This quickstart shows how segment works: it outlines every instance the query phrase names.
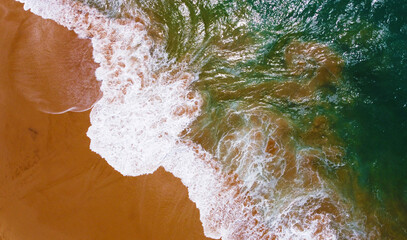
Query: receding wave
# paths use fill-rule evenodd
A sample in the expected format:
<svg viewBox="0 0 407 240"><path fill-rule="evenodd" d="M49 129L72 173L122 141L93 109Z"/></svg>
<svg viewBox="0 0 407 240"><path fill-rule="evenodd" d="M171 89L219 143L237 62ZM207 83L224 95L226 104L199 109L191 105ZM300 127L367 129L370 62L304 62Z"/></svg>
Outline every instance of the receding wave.
<svg viewBox="0 0 407 240"><path fill-rule="evenodd" d="M31 102L41 111L49 113L60 113L68 111L84 111L90 109L95 102L100 98L101 94L99 90L99 85L94 76L94 72L97 66L92 59L91 45L90 40L86 41L77 38L76 34L70 31L66 31L63 27L51 20L45 21L39 21L43 19L31 18L24 21L19 28L19 32L15 39L12 53L10 55L10 70L11 76L15 80L15 87Z"/></svg>

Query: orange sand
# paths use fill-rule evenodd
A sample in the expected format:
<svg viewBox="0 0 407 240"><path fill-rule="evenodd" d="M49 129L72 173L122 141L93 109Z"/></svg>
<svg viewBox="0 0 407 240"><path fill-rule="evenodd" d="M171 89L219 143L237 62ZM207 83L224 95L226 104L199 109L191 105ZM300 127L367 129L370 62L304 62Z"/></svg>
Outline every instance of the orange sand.
<svg viewBox="0 0 407 240"><path fill-rule="evenodd" d="M51 22L24 11L21 4L8 0L1 0L0 5L0 240L73 239L177 239L205 239L198 211L194 203L189 200L187 190L177 178L161 169L157 170L154 174L138 177L124 177L112 169L101 157L89 150L89 139L85 136L89 125L89 111L80 113L47 114L40 111L58 111L64 108L66 103L77 104L78 99L69 98L64 85L57 81L68 80L77 91L87 90L88 101L99 98L98 84L92 76L96 65L90 59L89 40L74 40L74 34ZM79 56L84 65L64 62L68 58L75 59L70 50L78 48L86 54ZM78 88L78 77L85 82L86 88ZM37 34L45 34L46 38L41 38ZM60 40L70 44L59 44ZM28 46L33 42L37 46Z"/></svg>

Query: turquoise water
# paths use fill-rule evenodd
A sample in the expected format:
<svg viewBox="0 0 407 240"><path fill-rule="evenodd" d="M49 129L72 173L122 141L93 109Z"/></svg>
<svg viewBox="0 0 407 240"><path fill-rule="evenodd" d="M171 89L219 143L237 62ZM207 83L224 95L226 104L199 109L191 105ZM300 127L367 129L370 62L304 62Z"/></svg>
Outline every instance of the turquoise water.
<svg viewBox="0 0 407 240"><path fill-rule="evenodd" d="M407 140L407 1L322 1L169 1L90 1L84 1L98 8L112 18L131 17L134 11L139 11L150 19L149 32L157 44L163 45L173 63L184 64L185 70L195 74L195 80L191 86L203 96L204 102L201 114L194 122L184 137L193 140L215 156L224 167L225 173L236 172L244 181L253 175L261 176L262 192L256 184L247 184L245 191L257 202L266 222L271 226L279 209L273 206L280 202L288 202L299 194L305 195L315 180L310 176L315 173L322 177L325 186L338 194L331 198L352 205L346 209L353 217L333 218L340 224L333 226L339 239L348 239L350 231L370 231L378 227L380 239L407 239L407 154L405 145ZM277 173L281 165L288 166L312 155L317 158L304 171ZM244 145L251 140L260 148L266 148L265 153L277 156L279 160L268 166L267 158ZM254 130L260 132L258 138L239 142ZM334 214L343 208L335 205L323 211ZM358 228L347 227L362 218L367 220ZM262 159L254 168L248 159ZM304 185L286 190L299 181ZM236 150L225 138L238 145ZM362 235L361 239L368 238L368 234Z"/></svg>

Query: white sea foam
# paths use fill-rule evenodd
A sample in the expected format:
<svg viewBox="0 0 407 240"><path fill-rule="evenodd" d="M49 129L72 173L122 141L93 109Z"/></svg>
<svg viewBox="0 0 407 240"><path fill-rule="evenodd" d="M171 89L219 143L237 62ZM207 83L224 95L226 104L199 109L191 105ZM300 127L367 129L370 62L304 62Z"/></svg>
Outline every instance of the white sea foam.
<svg viewBox="0 0 407 240"><path fill-rule="evenodd" d="M96 103L91 113L91 126L88 132L91 142L91 149L101 155L112 166L124 175L135 176L151 173L161 166L178 177L188 189L190 199L198 206L206 237L229 239L311 239L337 239L337 233L329 225L333 218L327 213L317 213L322 201L331 201L321 181L306 191L302 190L279 202L273 201L283 193L273 193L280 181L289 181L281 176L290 167L296 168L302 185L305 176L314 176L315 172L303 173L300 153L295 166L290 166L284 156L284 150L277 145L278 157L269 157L264 150L268 138L272 138L276 130L275 126L262 122L257 126L249 125L231 134L240 141L221 140L215 157L193 142L179 138L181 132L197 117L202 101L198 93L191 92L188 87L190 82L194 80L192 75L186 72L181 64L172 63L161 47L149 37L146 29L149 19L140 14L135 19L108 19L96 10L77 2L65 0L18 0L25 3L25 8L44 18L51 19L64 26L75 31L81 38L91 38L94 49L93 54L95 59L100 65L96 72L97 79L102 81L103 98ZM223 173L221 163L229 158L240 163L236 172L241 182L236 181L234 185ZM231 152L225 153L220 149L234 147L242 152L236 159ZM267 162L276 167L267 176L260 176ZM255 208L251 203L257 203L257 208L263 215L253 213ZM221 161L213 161L216 156ZM264 135L258 139L256 134ZM271 229L266 231L265 224ZM302 187L293 188L292 192ZM262 177L265 181L257 181Z"/></svg>
<svg viewBox="0 0 407 240"><path fill-rule="evenodd" d="M245 110L243 106L240 110L230 110L226 117L240 116L240 120L233 129L226 132L219 142L216 151L216 157L228 171L233 170L243 182L242 189L246 195L251 197L253 203L261 214L263 224L271 230L266 237L281 239L340 239L344 236L349 239L358 239L362 236L366 239L363 232L363 222L349 214L350 206L330 187L312 166L314 160L323 161L313 148L294 149L285 141L289 141L285 133L286 121L270 112L252 108Z"/></svg>
<svg viewBox="0 0 407 240"><path fill-rule="evenodd" d="M91 113L91 126L87 134L91 139L91 149L106 159L108 163L123 174L133 176L150 173L161 166L178 177L188 189L190 199L195 202L199 209L205 233L208 237L228 239L259 239L261 232L247 205L243 204L244 199L237 194L237 187L228 186L216 163L201 147L191 142L186 142L180 139L179 135L197 115L201 100L198 95L192 95L188 89L189 82L193 80L192 75L182 72L182 66L169 66L164 52L148 37L143 23L135 20L118 20L108 19L97 11L77 2L62 0L19 0L25 4L24 8L46 19L51 19L75 32L82 38L91 38L94 49L93 54L96 62L101 63L95 74L102 83L103 98L96 103ZM144 23L148 23L148 19L144 18Z"/></svg>

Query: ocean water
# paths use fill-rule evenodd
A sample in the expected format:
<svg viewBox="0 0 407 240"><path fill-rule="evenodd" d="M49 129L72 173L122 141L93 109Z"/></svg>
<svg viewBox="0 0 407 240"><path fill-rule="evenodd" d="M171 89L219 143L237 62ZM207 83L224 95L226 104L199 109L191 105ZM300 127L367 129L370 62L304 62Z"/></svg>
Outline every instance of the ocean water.
<svg viewBox="0 0 407 240"><path fill-rule="evenodd" d="M122 174L133 176L151 173L161 166L179 178L188 189L190 199L197 204L206 236L214 238L231 239L407 239L407 156L405 148L407 141L407 34L407 1L278 1L234 1L230 0L194 1L92 0L74 1L22 0L26 8L45 18L49 18L74 31L81 37L92 39L94 60L101 65L95 72L104 96L93 106L88 134L91 141L91 148Z"/></svg>

